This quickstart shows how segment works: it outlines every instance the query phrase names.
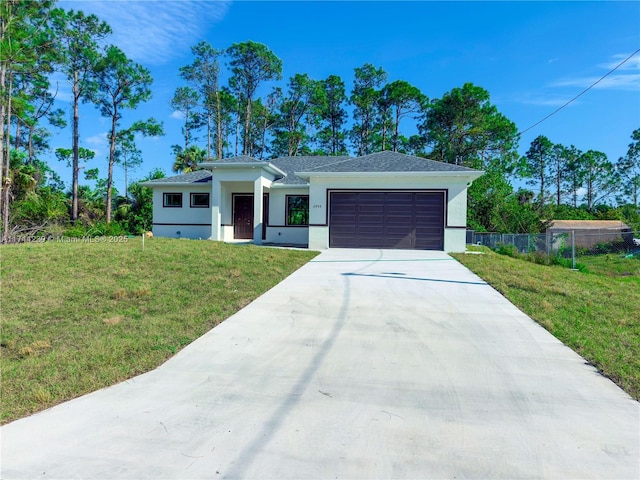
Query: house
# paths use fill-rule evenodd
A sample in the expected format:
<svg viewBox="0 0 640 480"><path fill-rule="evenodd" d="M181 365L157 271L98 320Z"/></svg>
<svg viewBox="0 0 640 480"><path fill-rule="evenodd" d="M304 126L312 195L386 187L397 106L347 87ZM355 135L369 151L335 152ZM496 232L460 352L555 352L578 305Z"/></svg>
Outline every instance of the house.
<svg viewBox="0 0 640 480"><path fill-rule="evenodd" d="M467 187L484 172L393 152L386 151L360 157L312 156L281 157L266 161L244 156L201 162L201 170L172 177L149 181L142 184L153 189L153 236L209 239L221 241L250 240L257 244L305 245L313 249L338 248L386 248L464 251L467 207Z"/></svg>
<svg viewBox="0 0 640 480"><path fill-rule="evenodd" d="M631 243L633 235L632 229L624 223L618 220L553 220L549 225L546 231L549 234L557 235L564 234L571 234L575 236L574 242L576 247L592 248L596 245L621 240Z"/></svg>

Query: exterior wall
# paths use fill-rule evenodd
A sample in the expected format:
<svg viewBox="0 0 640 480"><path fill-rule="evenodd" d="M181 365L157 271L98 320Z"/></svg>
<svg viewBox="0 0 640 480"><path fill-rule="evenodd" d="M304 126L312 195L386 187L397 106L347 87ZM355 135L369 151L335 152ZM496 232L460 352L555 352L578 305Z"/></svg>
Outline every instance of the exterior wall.
<svg viewBox="0 0 640 480"><path fill-rule="evenodd" d="M268 188L271 178L262 183L264 191L269 193L269 216L265 242L272 243L308 245L310 249L327 249L329 244L328 207L328 191L333 189L358 190L365 189L386 190L403 189L426 190L445 190L447 199L446 210L446 224L444 230L444 250L448 252L464 251L466 245L467 177L427 176L369 176L313 177L309 188ZM260 170L253 169L214 171L214 183L168 186L158 186L153 189L154 219L153 232L155 236L193 238L213 238L212 217L220 218L220 227L216 238L231 242L234 238L233 215L233 193L256 194L256 180L260 175ZM309 195L309 226L291 227L286 225L286 195ZM219 197L219 208L190 208L190 196L191 192L204 193L209 192L211 203ZM163 193L183 193L183 206L179 208L163 207ZM256 232L261 231L261 224L255 224ZM216 197L216 183L219 193Z"/></svg>
<svg viewBox="0 0 640 480"><path fill-rule="evenodd" d="M183 226L177 225L175 226L153 225L153 232L154 236L159 237L177 238L196 239L204 240L209 238L211 234L211 226Z"/></svg>
<svg viewBox="0 0 640 480"><path fill-rule="evenodd" d="M202 184L167 186L158 186L153 189L153 235L161 237L203 239L209 238L211 234L211 221L212 215L211 205L207 208L194 208L190 206L190 193L211 193L210 183ZM163 207L163 193L182 193L182 207Z"/></svg>
<svg viewBox="0 0 640 480"><path fill-rule="evenodd" d="M309 226L286 226L286 197L290 195L309 195L309 190L306 188L272 188L269 192L269 215L266 239L264 242L299 245L307 245L309 240Z"/></svg>
<svg viewBox="0 0 640 480"><path fill-rule="evenodd" d="M446 216L446 222L444 234L444 251L449 252L464 251L466 247L465 238L466 227L467 189L468 178L464 177L429 176L402 176L392 177L373 176L367 177L316 177L310 179L310 214L309 249L328 249L329 228L327 224L328 212L328 191L335 189L358 190L362 189L391 190L397 189L434 190L445 190L447 195Z"/></svg>

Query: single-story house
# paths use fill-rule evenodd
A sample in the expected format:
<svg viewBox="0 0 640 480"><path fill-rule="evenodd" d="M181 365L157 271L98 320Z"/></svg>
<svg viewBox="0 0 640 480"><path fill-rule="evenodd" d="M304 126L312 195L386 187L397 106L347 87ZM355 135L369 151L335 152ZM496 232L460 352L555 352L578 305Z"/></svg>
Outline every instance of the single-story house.
<svg viewBox="0 0 640 480"><path fill-rule="evenodd" d="M571 234L575 236L575 245L579 247L592 248L598 244L611 242L622 239L630 243L633 236L632 229L626 224L618 220L553 220L547 228L546 232L553 235L566 234Z"/></svg>
<svg viewBox="0 0 640 480"><path fill-rule="evenodd" d="M201 162L200 170L176 176L149 181L142 184L153 189L153 236L209 239L221 241L250 240L257 244L305 245L312 249L339 248L389 248L443 250L449 252L464 251L467 213L467 187L484 172L459 166L393 152L386 151L359 157L339 156L308 156L280 157L266 161L244 156Z"/></svg>

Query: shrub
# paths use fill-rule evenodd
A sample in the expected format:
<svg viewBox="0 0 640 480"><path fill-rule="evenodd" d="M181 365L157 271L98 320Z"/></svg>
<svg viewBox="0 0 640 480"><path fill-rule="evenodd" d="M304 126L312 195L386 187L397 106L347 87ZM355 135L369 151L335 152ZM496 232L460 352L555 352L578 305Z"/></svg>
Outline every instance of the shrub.
<svg viewBox="0 0 640 480"><path fill-rule="evenodd" d="M509 244L500 244L496 246L495 251L500 254L508 256L515 258L518 256L518 252L517 248L513 245Z"/></svg>

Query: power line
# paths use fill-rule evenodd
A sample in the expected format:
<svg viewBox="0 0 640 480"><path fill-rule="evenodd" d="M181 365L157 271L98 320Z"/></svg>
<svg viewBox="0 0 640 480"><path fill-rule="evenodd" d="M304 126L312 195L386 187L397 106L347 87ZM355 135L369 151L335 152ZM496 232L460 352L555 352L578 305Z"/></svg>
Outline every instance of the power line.
<svg viewBox="0 0 640 480"><path fill-rule="evenodd" d="M573 102L619 68L639 52L640 52L640 49L638 49L630 55L617 65L611 70L596 81L577 95L558 108L557 109L540 120L519 133L521 135L535 127L549 118Z"/></svg>

